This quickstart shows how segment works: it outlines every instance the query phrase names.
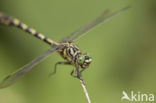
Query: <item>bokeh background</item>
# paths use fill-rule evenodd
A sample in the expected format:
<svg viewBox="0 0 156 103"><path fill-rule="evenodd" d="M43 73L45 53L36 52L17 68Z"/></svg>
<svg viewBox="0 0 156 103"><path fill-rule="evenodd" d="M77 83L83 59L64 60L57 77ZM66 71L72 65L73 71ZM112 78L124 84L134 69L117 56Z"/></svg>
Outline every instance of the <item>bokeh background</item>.
<svg viewBox="0 0 156 103"><path fill-rule="evenodd" d="M11 16L16 17L31 27L35 28L39 32L54 40L59 41L75 30L92 20L106 9L110 9L111 12L118 10L123 7L129 5L133 6L130 9L112 19L108 22L101 25L89 32L89 33L75 42L81 48L82 52L88 52L92 55L93 61L89 68L82 73L91 99L93 103L120 103L123 90L130 94L130 91L145 93L156 93L156 45L156 0L76 0L10 0L0 0L0 10ZM12 86L0 90L0 103L87 103L80 84L79 80L71 77L70 74L73 68L72 66L58 66L57 74L50 78L48 78L48 73L54 69L54 64L58 61L64 61L57 53L53 53L51 56L36 66L28 73ZM0 25L0 80L10 73L13 72L44 52L51 47L41 41L14 27L7 27Z"/></svg>

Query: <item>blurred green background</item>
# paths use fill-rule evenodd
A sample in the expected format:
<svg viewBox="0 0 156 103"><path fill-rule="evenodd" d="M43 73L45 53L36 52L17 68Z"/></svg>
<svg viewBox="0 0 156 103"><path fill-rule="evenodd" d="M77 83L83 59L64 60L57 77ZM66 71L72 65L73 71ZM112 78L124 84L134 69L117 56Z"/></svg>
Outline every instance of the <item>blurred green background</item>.
<svg viewBox="0 0 156 103"><path fill-rule="evenodd" d="M81 48L82 52L88 52L92 55L93 61L89 68L82 74L85 81L92 103L121 103L122 91L124 90L129 93L131 91L145 93L156 93L156 45L156 0L76 0L10 0L0 0L0 10L11 16L19 18L21 21L34 28L48 37L54 40L59 41L75 30L92 20L106 9L110 9L112 12L117 10L130 4L132 8L121 14L115 17L108 22L101 25L89 32L89 33L75 42ZM54 69L54 64L58 61L64 61L57 53L53 53L51 56L35 67L26 75L13 85L7 88L0 90L0 103L87 103L80 84L79 80L71 77L70 74L73 68L72 66L58 66L58 72L52 77L48 79L48 73ZM10 73L13 72L44 52L51 47L41 41L14 27L8 27L0 25L0 80Z"/></svg>

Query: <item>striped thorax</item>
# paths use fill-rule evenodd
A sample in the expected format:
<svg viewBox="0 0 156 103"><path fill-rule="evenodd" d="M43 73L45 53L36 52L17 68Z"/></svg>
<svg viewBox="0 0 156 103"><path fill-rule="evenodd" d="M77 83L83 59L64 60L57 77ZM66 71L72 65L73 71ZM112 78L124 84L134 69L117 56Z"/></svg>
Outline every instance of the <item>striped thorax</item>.
<svg viewBox="0 0 156 103"><path fill-rule="evenodd" d="M92 60L91 58L87 53L83 54L82 54L80 50L74 43L69 41L64 41L66 42L62 42L61 45L62 45L65 47L60 50L58 50L59 54L66 60L72 64L78 63L81 67L82 68L84 69L88 67Z"/></svg>

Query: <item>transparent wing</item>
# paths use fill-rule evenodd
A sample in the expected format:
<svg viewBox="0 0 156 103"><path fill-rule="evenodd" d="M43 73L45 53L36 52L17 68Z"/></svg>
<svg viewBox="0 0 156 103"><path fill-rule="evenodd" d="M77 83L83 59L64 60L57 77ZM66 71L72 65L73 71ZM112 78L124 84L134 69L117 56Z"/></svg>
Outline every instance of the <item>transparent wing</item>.
<svg viewBox="0 0 156 103"><path fill-rule="evenodd" d="M98 17L94 20L86 25L80 28L76 31L72 33L68 36L67 37L66 39L65 37L65 42L67 40L72 41L81 37L82 36L83 36L90 30L98 25L107 21L112 18L112 17L117 15L121 13L131 7L129 6L126 7L121 9L115 12L108 16L107 17L108 10L104 12Z"/></svg>
<svg viewBox="0 0 156 103"><path fill-rule="evenodd" d="M41 55L30 62L23 67L18 70L15 72L14 72L11 74L5 77L0 84L0 88L4 88L9 86L15 82L17 80L24 75L29 71L33 68L31 67L33 67L37 64L44 60L46 58L53 52L57 50L57 48L53 48L49 49L49 50L45 52Z"/></svg>

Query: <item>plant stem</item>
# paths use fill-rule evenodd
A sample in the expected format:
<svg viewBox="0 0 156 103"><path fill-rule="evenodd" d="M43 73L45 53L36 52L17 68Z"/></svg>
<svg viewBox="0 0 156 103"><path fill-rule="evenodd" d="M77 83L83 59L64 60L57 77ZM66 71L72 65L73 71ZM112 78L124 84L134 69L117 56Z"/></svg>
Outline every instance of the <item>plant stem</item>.
<svg viewBox="0 0 156 103"><path fill-rule="evenodd" d="M85 95L88 102L89 103L91 103L91 101L89 97L88 93L83 80L81 79L80 78L80 82L83 89Z"/></svg>

